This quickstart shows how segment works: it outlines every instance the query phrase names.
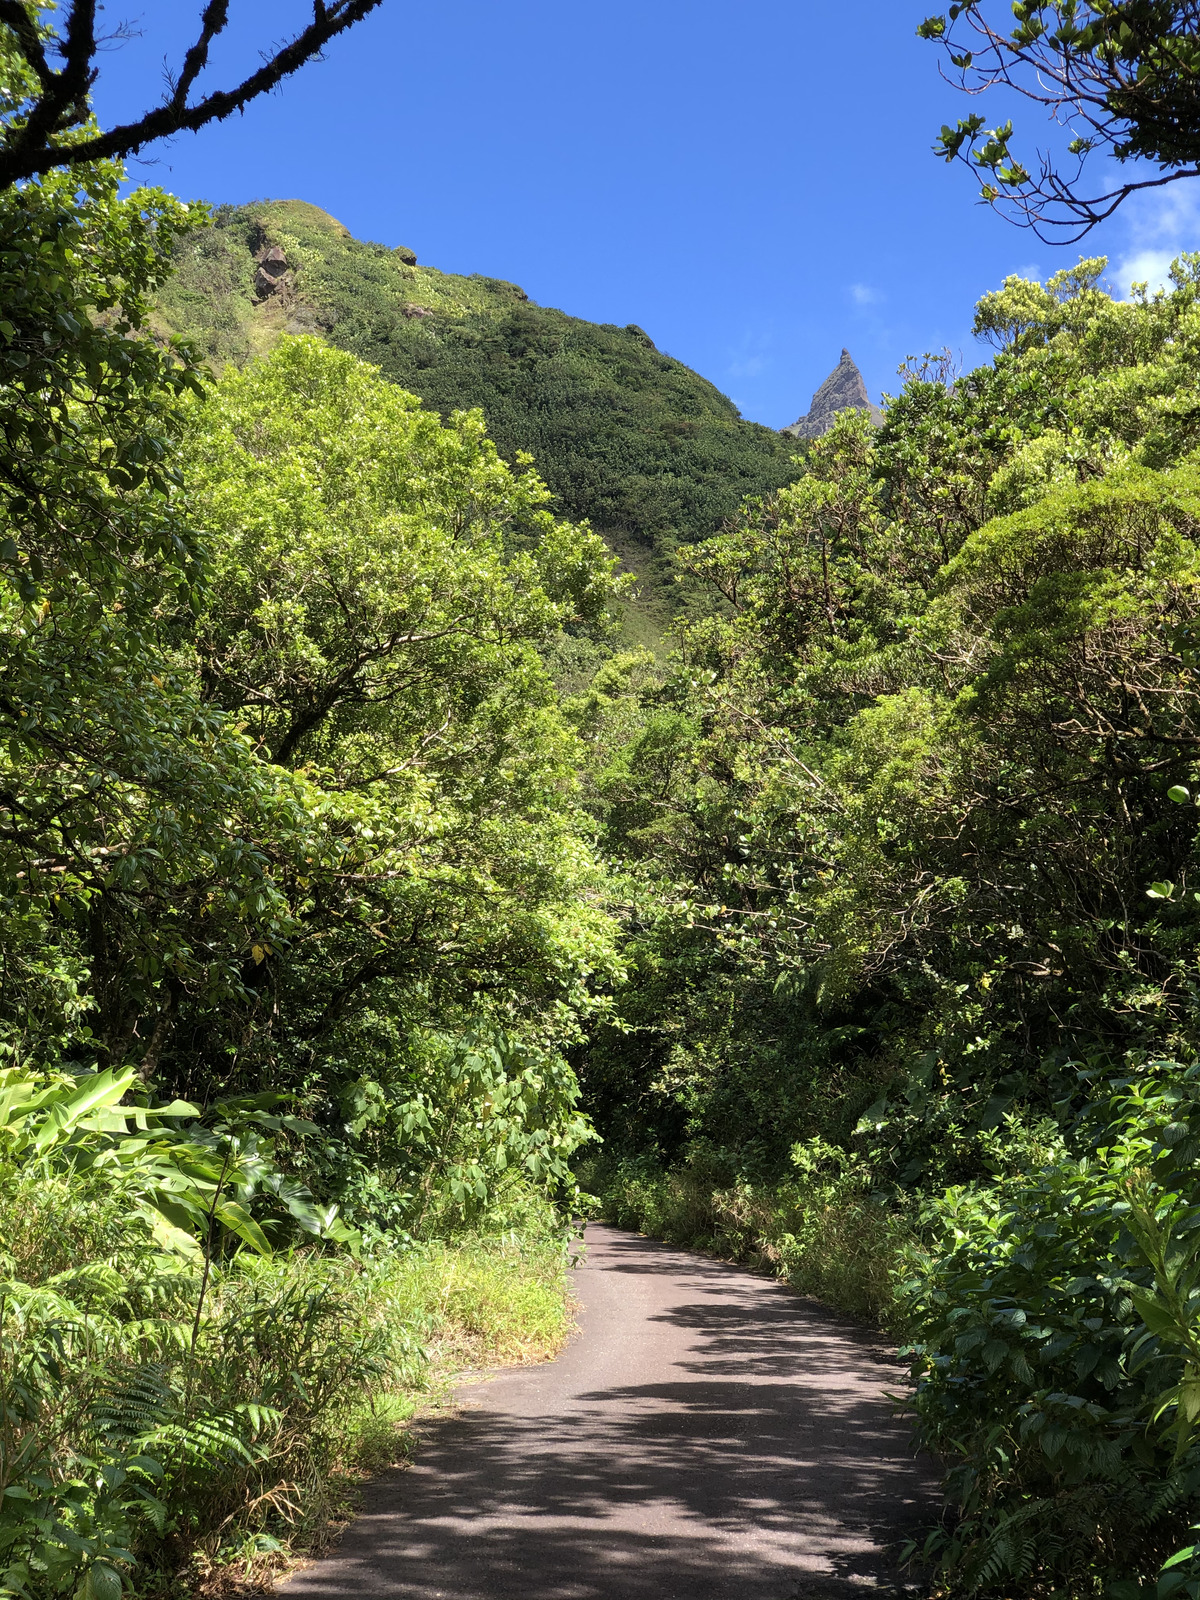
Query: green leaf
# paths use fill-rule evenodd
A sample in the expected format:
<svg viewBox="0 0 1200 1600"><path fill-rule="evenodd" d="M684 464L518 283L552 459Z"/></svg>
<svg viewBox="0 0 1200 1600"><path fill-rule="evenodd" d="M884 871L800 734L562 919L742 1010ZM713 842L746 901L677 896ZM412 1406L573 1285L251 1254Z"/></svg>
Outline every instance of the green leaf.
<svg viewBox="0 0 1200 1600"><path fill-rule="evenodd" d="M1175 1338L1177 1334L1177 1326L1173 1312L1155 1295L1146 1291L1130 1290L1130 1296L1138 1315L1150 1332L1160 1337Z"/></svg>
<svg viewBox="0 0 1200 1600"><path fill-rule="evenodd" d="M122 1581L119 1574L113 1567L102 1561L95 1561L88 1569L84 1579L77 1592L82 1600L121 1600L123 1589Z"/></svg>
<svg viewBox="0 0 1200 1600"><path fill-rule="evenodd" d="M257 1252L265 1256L273 1254L272 1248L267 1238L248 1211L238 1202L229 1201L218 1204L214 1214L220 1223Z"/></svg>

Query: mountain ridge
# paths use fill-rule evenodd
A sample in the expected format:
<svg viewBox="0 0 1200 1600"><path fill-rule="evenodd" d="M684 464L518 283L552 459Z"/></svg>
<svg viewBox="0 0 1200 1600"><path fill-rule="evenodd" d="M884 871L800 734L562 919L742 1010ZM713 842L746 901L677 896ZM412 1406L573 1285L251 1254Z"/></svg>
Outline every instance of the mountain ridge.
<svg viewBox="0 0 1200 1600"><path fill-rule="evenodd" d="M688 596L673 577L673 550L717 533L747 497L763 496L797 477L803 468L793 440L766 426L747 421L715 385L660 350L641 327L591 323L533 302L519 285L481 274L457 275L420 265L414 251L358 240L339 221L310 203L292 200L216 207L211 224L180 244L176 275L159 296L156 313L159 332L186 334L217 367L267 352L283 333L312 333L372 363L439 413L481 406L492 438L506 459L528 450L566 515L591 521L642 580L646 603L661 626Z"/></svg>

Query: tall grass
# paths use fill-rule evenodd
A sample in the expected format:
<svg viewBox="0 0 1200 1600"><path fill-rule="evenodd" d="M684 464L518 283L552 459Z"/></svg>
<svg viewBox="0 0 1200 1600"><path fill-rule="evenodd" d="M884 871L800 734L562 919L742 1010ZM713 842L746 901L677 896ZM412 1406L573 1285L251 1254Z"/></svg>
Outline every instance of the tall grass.
<svg viewBox="0 0 1200 1600"><path fill-rule="evenodd" d="M9 1171L0 1177L0 1594L118 1600L123 1589L149 1595L184 1585L222 1588L229 1575L281 1564L290 1550L314 1548L349 1508L358 1478L404 1453L406 1421L462 1368L543 1359L560 1347L571 1326L563 1246L548 1217L542 1232L465 1236L453 1242L376 1246L358 1258L323 1247L263 1258L243 1253L213 1264L205 1283L202 1256L128 1208L98 1177Z"/></svg>
<svg viewBox="0 0 1200 1600"><path fill-rule="evenodd" d="M669 1171L641 1157L608 1164L596 1161L580 1169L580 1181L597 1199L601 1215L614 1224L771 1271L800 1292L819 1298L837 1309L891 1331L900 1331L902 1316L894 1290L896 1265L914 1234L905 1218L864 1190L857 1174L816 1175L768 1185L730 1179L728 1172L701 1162Z"/></svg>

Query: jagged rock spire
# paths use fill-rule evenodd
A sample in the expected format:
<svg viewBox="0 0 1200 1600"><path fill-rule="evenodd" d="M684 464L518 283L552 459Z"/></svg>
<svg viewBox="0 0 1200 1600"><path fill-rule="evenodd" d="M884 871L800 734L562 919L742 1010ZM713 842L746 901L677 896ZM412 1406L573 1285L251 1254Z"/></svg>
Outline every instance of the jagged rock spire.
<svg viewBox="0 0 1200 1600"><path fill-rule="evenodd" d="M847 349L843 347L839 363L819 387L813 396L809 410L793 424L781 430L784 434L803 439L816 439L829 428L838 412L848 409L867 410L877 422L882 414L871 404L862 375Z"/></svg>

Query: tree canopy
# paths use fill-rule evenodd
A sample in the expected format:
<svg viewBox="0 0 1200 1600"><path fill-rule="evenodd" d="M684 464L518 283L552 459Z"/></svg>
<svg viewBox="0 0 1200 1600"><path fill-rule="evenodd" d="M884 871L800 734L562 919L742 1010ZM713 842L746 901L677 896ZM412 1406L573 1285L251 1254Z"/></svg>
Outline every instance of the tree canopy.
<svg viewBox="0 0 1200 1600"><path fill-rule="evenodd" d="M611 930L589 886L595 877L575 795L574 735L559 713L544 654L565 631L604 633L612 564L597 536L553 518L533 470L504 466L475 414L443 422L354 358L301 338L210 392L184 349L137 338L141 298L168 261L185 213L153 192L117 199L113 176L99 176L81 202L50 184L10 193L10 271L23 282L34 327L40 276L70 270L76 301L56 303L57 341L37 343L13 321L4 420L18 466L9 492L3 686L3 865L8 1040L17 1058L138 1067L141 1081L196 1096L311 1086L313 1113L336 1106L344 1074L363 1082L372 1051L384 1078L431 1028L495 1037L505 1058L567 1039L590 1002L589 974L612 967Z"/></svg>
<svg viewBox="0 0 1200 1600"><path fill-rule="evenodd" d="M809 451L807 474L686 555L722 603L681 625L671 670L657 677L630 661L578 709L594 750L587 788L610 857L621 864L630 980L579 1058L587 1103L621 1156L601 1179L614 1217L787 1265L794 1282L896 1323L913 1339L919 1428L946 1460L956 1520L929 1540L945 1581L966 1591L1089 1593L1154 1570L1181 1545L1196 1496L1197 1437L1172 1385L1189 1380L1196 1301L1174 1299L1182 1272L1195 1273L1196 830L1195 632L1200 611L1200 483L1195 466L1200 260L1177 261L1170 291L1116 303L1098 288L1102 259L1036 283L1013 277L979 303L976 329L998 347L994 361L951 382L912 374L877 430L847 415Z"/></svg>
<svg viewBox="0 0 1200 1600"><path fill-rule="evenodd" d="M1200 1026L1199 988L1200 255L1179 258L1167 289L1113 301L1097 257L1039 282L1011 276L975 308L990 360L959 377L937 356L908 364L881 422L850 412L797 457L631 328L594 328L526 304L515 286L430 273L296 204L209 215L94 162L0 187L0 1462L0 1590L22 1600L115 1600L217 1554L247 1562L322 1497L353 1417L419 1367L460 1286L411 1287L451 1250L496 1263L477 1322L509 1298L557 1296L576 1207L757 1262L908 1339L918 1436L944 1460L951 1512L922 1546L947 1595L1186 1599L1200 1591L1200 1555L1185 1542L1200 1505ZM664 656L622 647L613 619L626 582L582 508L652 535L692 590ZM486 374L487 411L457 403Z"/></svg>

